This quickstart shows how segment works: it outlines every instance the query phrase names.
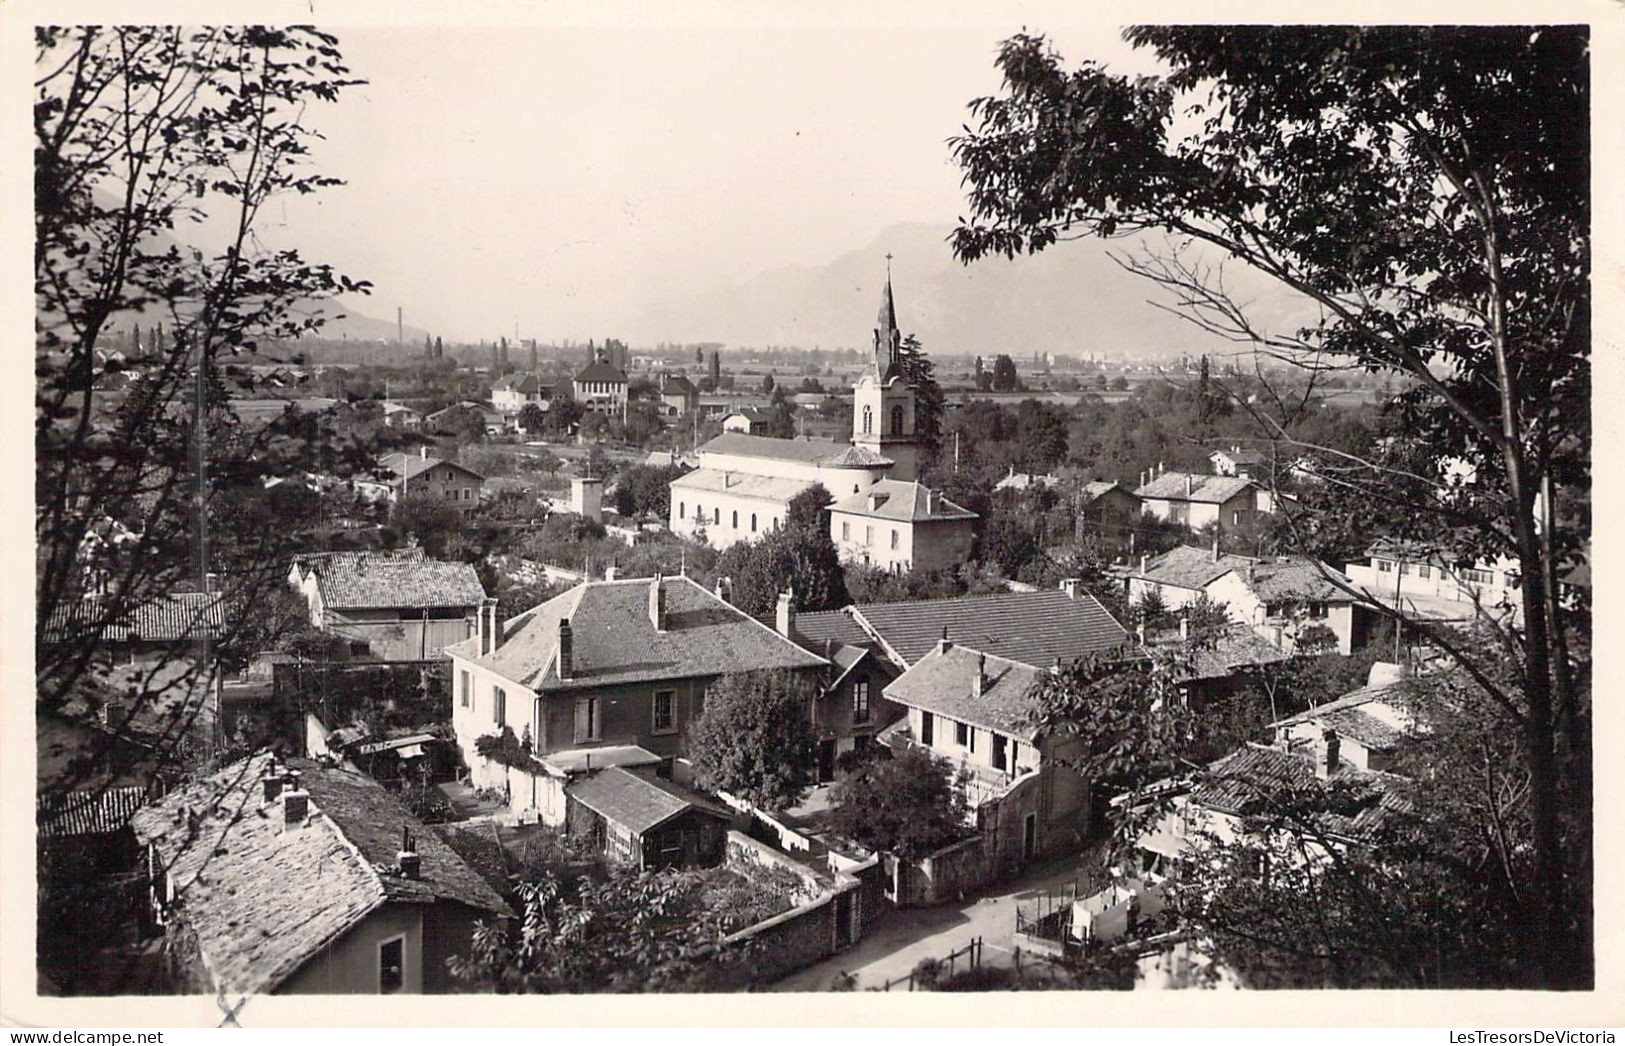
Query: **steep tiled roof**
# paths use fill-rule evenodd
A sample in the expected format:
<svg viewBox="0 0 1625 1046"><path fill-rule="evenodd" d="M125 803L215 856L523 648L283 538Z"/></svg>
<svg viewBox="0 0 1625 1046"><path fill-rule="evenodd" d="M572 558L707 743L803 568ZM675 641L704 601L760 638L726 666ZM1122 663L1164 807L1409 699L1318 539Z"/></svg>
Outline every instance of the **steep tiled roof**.
<svg viewBox="0 0 1625 1046"><path fill-rule="evenodd" d="M59 604L45 627L44 640L48 642L66 641L85 634L86 630L99 627L102 642L125 642L129 641L168 642L197 638L203 635L218 636L225 628L226 604L219 594L185 592L163 595L135 606L121 615L112 615L107 603L97 596Z"/></svg>
<svg viewBox="0 0 1625 1046"><path fill-rule="evenodd" d="M1158 476L1134 492L1139 498L1223 504L1241 493L1248 487L1257 484L1245 477L1225 477L1170 471ZM1187 480L1191 486L1187 494Z"/></svg>
<svg viewBox="0 0 1625 1046"><path fill-rule="evenodd" d="M437 837L371 778L304 760L291 760L310 796L311 814L305 822L286 827L280 803L264 803L261 781L275 760L271 753L261 753L177 790L131 818L138 839L155 847L174 887L178 910L196 936L203 960L218 989L235 995L271 992L317 953L386 902L425 903L444 899L503 916L512 914L503 899ZM411 828L421 860L421 876L407 880L394 865L404 829Z"/></svg>
<svg viewBox="0 0 1625 1046"><path fill-rule="evenodd" d="M471 607L479 605L486 595L472 564L444 562L425 558L415 560L361 553L354 556L316 561L314 565L320 593L326 606L341 609L415 609Z"/></svg>
<svg viewBox="0 0 1625 1046"><path fill-rule="evenodd" d="M945 599L857 605L851 609L861 625L910 666L931 651L945 627L951 640L1036 667L1049 668L1058 658L1067 661L1120 646L1128 633L1092 596L1081 592L1076 600L1057 590L1034 592L1010 592Z"/></svg>
<svg viewBox="0 0 1625 1046"><path fill-rule="evenodd" d="M945 651L935 648L885 688L884 696L895 702L1032 741L1038 736L1030 717L1034 707L1028 693L1033 683L1047 673L1027 665L995 656L982 658L986 684L979 698L973 691L980 652L955 644Z"/></svg>
<svg viewBox="0 0 1625 1046"><path fill-rule="evenodd" d="M620 369L605 361L599 360L589 365L577 374L574 380L578 382L592 382L627 383L627 376Z"/></svg>
<svg viewBox="0 0 1625 1046"><path fill-rule="evenodd" d="M920 483L883 479L866 489L846 496L830 505L830 511L883 519L916 522L943 520L975 520L977 515L937 494ZM876 499L878 503L871 509L871 501ZM932 505L927 509L928 500Z"/></svg>
<svg viewBox="0 0 1625 1046"><path fill-rule="evenodd" d="M785 502L814 486L816 481L762 476L739 472L702 468L688 473L671 481L669 487L674 490L685 490L707 493L724 493L734 496L755 498L768 501Z"/></svg>
<svg viewBox="0 0 1625 1046"><path fill-rule="evenodd" d="M1156 636L1150 641L1152 647L1174 647L1187 646L1193 670L1187 680L1222 678L1254 667L1291 660L1291 656L1256 634L1248 625L1234 624L1196 641L1181 640L1175 635Z"/></svg>
<svg viewBox="0 0 1625 1046"><path fill-rule="evenodd" d="M769 437L736 432L725 432L697 448L700 454L712 453L765 458L832 467L876 467L894 463L866 449L833 442Z"/></svg>
<svg viewBox="0 0 1625 1046"><path fill-rule="evenodd" d="M662 581L667 604L666 630L656 632L647 607L652 579L585 582L504 624L504 643L490 655L478 656L478 637L447 647L448 653L466 658L530 689L551 689L650 680L707 677L755 669L818 667L827 663L685 577L674 577ZM573 634L572 679L560 681L555 660L560 619L569 619Z"/></svg>
<svg viewBox="0 0 1625 1046"><path fill-rule="evenodd" d="M1316 775L1313 751L1304 745L1289 749L1250 743L1210 765L1191 792L1188 801L1207 808L1238 815L1268 814L1278 800L1328 785L1346 785L1354 794L1346 807L1335 802L1320 816L1326 831L1348 838L1368 837L1390 817L1410 811L1410 804L1394 788L1404 780L1389 774L1361 770L1344 760L1323 784Z"/></svg>
<svg viewBox="0 0 1625 1046"><path fill-rule="evenodd" d="M661 395L683 395L690 396L698 394L698 390L694 383L682 375L664 375L660 389Z"/></svg>
<svg viewBox="0 0 1625 1046"><path fill-rule="evenodd" d="M569 787L569 795L610 822L623 826L635 834L641 834L691 809L700 809L724 818L732 816L726 809L689 790L669 782L639 775L620 767L613 767L598 772Z"/></svg>

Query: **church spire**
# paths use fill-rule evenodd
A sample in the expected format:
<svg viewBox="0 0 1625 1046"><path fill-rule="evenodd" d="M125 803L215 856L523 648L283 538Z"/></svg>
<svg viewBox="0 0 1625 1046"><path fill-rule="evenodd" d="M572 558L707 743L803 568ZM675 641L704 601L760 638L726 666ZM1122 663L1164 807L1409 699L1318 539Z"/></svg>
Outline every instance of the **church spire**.
<svg viewBox="0 0 1625 1046"><path fill-rule="evenodd" d="M886 256L887 274L874 337L874 365L876 375L883 381L889 378L898 361L901 339L901 335L896 322L896 313L891 281L891 264L892 256L889 252Z"/></svg>

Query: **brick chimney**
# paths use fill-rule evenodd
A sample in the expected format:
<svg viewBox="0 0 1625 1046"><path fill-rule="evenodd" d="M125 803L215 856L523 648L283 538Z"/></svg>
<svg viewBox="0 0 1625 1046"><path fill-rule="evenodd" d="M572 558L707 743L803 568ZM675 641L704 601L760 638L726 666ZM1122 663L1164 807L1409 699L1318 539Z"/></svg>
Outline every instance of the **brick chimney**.
<svg viewBox="0 0 1625 1046"><path fill-rule="evenodd" d="M573 635L569 620L563 617L558 624L557 669L560 680L567 680L573 679Z"/></svg>
<svg viewBox="0 0 1625 1046"><path fill-rule="evenodd" d="M303 826L308 819L310 811L310 800L309 793L300 788L291 788L282 792L281 797L284 814L284 829L291 829ZM296 783L290 780L290 784Z"/></svg>
<svg viewBox="0 0 1625 1046"><path fill-rule="evenodd" d="M401 846L397 856L397 863L402 877L415 880L421 878L421 858L417 850L414 837L409 827L403 826Z"/></svg>
<svg viewBox="0 0 1625 1046"><path fill-rule="evenodd" d="M1323 781L1327 780L1337 772L1340 764L1340 742L1335 730L1325 729L1315 746L1315 768L1317 778Z"/></svg>
<svg viewBox="0 0 1625 1046"><path fill-rule="evenodd" d="M972 688L972 696L978 698L982 697L985 691L987 682L986 671L986 658L984 653L977 652L975 664L976 668Z"/></svg>
<svg viewBox="0 0 1625 1046"><path fill-rule="evenodd" d="M648 610L651 623L657 632L665 632L667 628L666 594L664 589L662 576L658 571L651 580L648 589Z"/></svg>
<svg viewBox="0 0 1625 1046"><path fill-rule="evenodd" d="M775 627L779 634L787 638L793 639L796 615L793 588L779 593L776 606Z"/></svg>

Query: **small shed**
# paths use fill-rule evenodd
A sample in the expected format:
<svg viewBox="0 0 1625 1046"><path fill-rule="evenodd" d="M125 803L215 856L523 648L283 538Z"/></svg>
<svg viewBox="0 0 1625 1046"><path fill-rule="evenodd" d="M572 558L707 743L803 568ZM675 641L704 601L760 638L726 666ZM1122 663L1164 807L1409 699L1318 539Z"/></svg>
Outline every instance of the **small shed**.
<svg viewBox="0 0 1625 1046"><path fill-rule="evenodd" d="M573 836L590 836L604 855L645 870L673 867L709 867L722 862L732 812L700 794L667 780L636 773L620 767L609 767L568 787L567 829Z"/></svg>

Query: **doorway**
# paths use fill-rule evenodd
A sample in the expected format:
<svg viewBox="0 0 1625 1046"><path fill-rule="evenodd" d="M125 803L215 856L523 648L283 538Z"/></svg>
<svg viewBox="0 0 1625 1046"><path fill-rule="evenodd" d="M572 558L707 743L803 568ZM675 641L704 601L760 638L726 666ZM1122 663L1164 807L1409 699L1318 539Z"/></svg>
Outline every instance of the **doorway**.
<svg viewBox="0 0 1625 1046"><path fill-rule="evenodd" d="M817 769L817 780L819 784L824 784L833 780L835 775L836 751L836 741L833 737L819 740L817 751L816 763Z"/></svg>

